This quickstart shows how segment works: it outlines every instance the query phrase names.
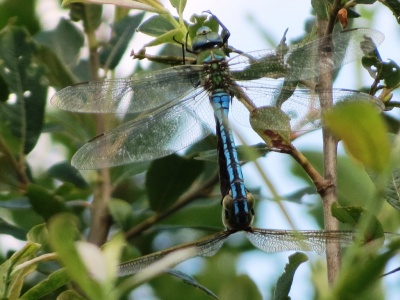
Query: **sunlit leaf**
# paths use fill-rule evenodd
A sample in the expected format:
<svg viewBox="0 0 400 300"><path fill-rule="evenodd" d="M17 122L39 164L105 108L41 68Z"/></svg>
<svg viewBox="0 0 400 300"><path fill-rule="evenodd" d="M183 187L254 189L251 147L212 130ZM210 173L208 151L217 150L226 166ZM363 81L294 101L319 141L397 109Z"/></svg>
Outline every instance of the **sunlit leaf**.
<svg viewBox="0 0 400 300"><path fill-rule="evenodd" d="M165 9L161 6L152 6L141 3L139 1L125 0L63 0L62 5L66 6L72 3L77 3L98 4L110 4L119 6L132 9L137 9L146 11L151 12L161 13L165 12Z"/></svg>
<svg viewBox="0 0 400 300"><path fill-rule="evenodd" d="M387 130L383 120L374 107L368 103L360 102L344 102L339 104L334 108L325 114L324 119L326 124L334 133L337 137L341 139L349 155L366 167L372 169L377 172L381 172L385 170L389 167L390 157L390 144L386 134Z"/></svg>
<svg viewBox="0 0 400 300"><path fill-rule="evenodd" d="M176 8L177 11L179 15L183 15L182 14L186 6L187 0L170 0L171 5L175 8Z"/></svg>
<svg viewBox="0 0 400 300"><path fill-rule="evenodd" d="M60 269L50 274L46 279L41 281L36 285L23 294L20 300L24 300L39 299L61 287L69 283L70 279L65 269ZM59 297L56 299L60 299Z"/></svg>
<svg viewBox="0 0 400 300"><path fill-rule="evenodd" d="M57 297L57 300L85 300L87 299L79 295L76 291L72 290L68 290L63 292Z"/></svg>
<svg viewBox="0 0 400 300"><path fill-rule="evenodd" d="M102 248L102 251L105 259L107 279L109 282L114 283L117 277L117 272L121 257L122 248L124 247L125 241L122 233L115 234Z"/></svg>
<svg viewBox="0 0 400 300"><path fill-rule="evenodd" d="M36 226L35 226L28 232L27 236L27 240L30 242L40 244L43 249L46 249L49 244L49 237L47 228L46 224L41 224Z"/></svg>
<svg viewBox="0 0 400 300"><path fill-rule="evenodd" d="M16 271L15 268L19 265L26 262L35 257L35 255L39 249L40 245L33 243L27 243L22 249L15 253L6 261L0 266L0 275L2 279L0 282L0 293L4 298L9 299L19 299L20 294L22 287L24 278L36 269L36 265L29 265Z"/></svg>
<svg viewBox="0 0 400 300"><path fill-rule="evenodd" d="M51 219L49 223L49 233L51 244L53 248L66 268L66 270L72 280L79 285L80 288L92 299L104 299L102 294L103 290L100 284L90 276L75 246L75 241L79 235L79 233L76 222L76 218L72 215L68 214L59 214Z"/></svg>
<svg viewBox="0 0 400 300"><path fill-rule="evenodd" d="M138 31L144 33L153 37L157 37L168 32L173 30L176 29L170 22L169 20L162 16L158 15L154 16L153 16L142 23L140 25L138 29Z"/></svg>

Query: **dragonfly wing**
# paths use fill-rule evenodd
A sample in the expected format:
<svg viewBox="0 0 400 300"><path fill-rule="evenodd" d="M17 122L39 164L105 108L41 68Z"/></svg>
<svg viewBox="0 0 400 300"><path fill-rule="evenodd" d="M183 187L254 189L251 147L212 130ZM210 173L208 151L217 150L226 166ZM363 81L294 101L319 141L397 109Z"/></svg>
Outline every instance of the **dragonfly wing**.
<svg viewBox="0 0 400 300"><path fill-rule="evenodd" d="M286 77L284 79L293 81L311 79L316 77L324 73L332 71L373 51L376 47L382 43L384 39L384 35L380 32L376 30L365 28L354 29L346 30L336 34L304 44L295 45L290 47L276 50L272 49L245 53L231 59L229 63L233 78L240 80L252 80L263 77L274 78ZM325 66L318 63L322 48L322 55L325 54L331 56L331 60ZM332 48L329 42L332 41Z"/></svg>
<svg viewBox="0 0 400 300"><path fill-rule="evenodd" d="M77 112L100 113L135 113L145 111L156 108L174 100L182 98L191 93L200 83L200 74L202 70L202 66L178 66L157 71L136 75L130 78L88 82L82 83L67 87L57 92L50 100L53 105L64 110Z"/></svg>
<svg viewBox="0 0 400 300"><path fill-rule="evenodd" d="M227 231L222 231L215 234L191 243L186 244L174 247L168 249L144 256L134 260L123 263L119 266L119 276L125 276L129 275L134 274L151 265L159 261L168 255L178 251L189 250L184 252L185 254L182 260L175 261L173 265L168 266L172 267L185 260L198 256L213 256L222 246L225 240L233 232Z"/></svg>
<svg viewBox="0 0 400 300"><path fill-rule="evenodd" d="M313 251L319 254L324 254L326 247L326 241L339 242L341 246L345 247L350 245L353 241L355 233L350 231L303 231L281 230L272 230L253 228L253 232L246 232L246 236L253 245L263 251L268 252L299 251L297 250L309 251Z"/></svg>
<svg viewBox="0 0 400 300"><path fill-rule="evenodd" d="M215 126L212 107L207 100L193 98L185 102L174 103L134 120L123 124L107 133L100 135L83 145L75 154L72 159L72 165L79 169L94 169L115 166L133 162L149 160L169 155L186 147L206 136L213 131ZM200 119L196 111L202 111L201 115L207 116Z"/></svg>
<svg viewBox="0 0 400 300"><path fill-rule="evenodd" d="M310 131L322 127L320 101L319 94L314 91L307 89L296 89L294 92L273 86L267 84L268 80L261 79L253 82L244 82L243 87L256 108L267 106L273 106L278 107L286 114L290 117L290 126L292 132ZM332 89L332 95L335 104L346 101L357 101L368 102L375 105L380 110L384 109L382 101L375 97L368 94L357 91L345 89ZM234 101L231 110L234 117L238 122L246 126L250 126L249 120L250 116L249 112L240 101ZM274 123L273 120L265 120L265 129L280 131L288 129L281 127L280 123ZM280 100L286 92L289 98L280 103ZM243 82L239 82L238 85L241 86Z"/></svg>

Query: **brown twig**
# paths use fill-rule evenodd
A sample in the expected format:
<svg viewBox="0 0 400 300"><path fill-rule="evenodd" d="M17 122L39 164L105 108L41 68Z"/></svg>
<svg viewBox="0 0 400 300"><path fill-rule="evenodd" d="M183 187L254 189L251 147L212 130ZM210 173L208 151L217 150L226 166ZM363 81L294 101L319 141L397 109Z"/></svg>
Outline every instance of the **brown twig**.
<svg viewBox="0 0 400 300"><path fill-rule="evenodd" d="M106 242L111 224L111 219L108 208L108 203L111 196L111 184L109 171L108 167L97 171L98 179L95 189L93 203L91 207L91 224L88 237L88 241L97 245L100 246ZM96 39L94 29L90 25L89 17L87 13L88 6L84 5L83 9L84 13L84 25L85 33L88 39L89 49L90 71L92 80L98 80L99 61L98 50L98 43ZM96 135L105 132L105 116L98 114L94 117L95 119Z"/></svg>
<svg viewBox="0 0 400 300"><path fill-rule="evenodd" d="M329 231L338 230L339 226L338 220L333 217L331 213L331 206L337 199L337 141L330 130L324 127L323 132L324 169L323 175L325 180L331 183L330 185L321 195L323 203L324 219L324 229ZM332 286L340 270L341 261L340 252L340 245L336 242L327 242L326 249L327 260L328 278L329 285ZM321 89L320 95L321 107L324 111L333 106L332 89L332 83L333 81L331 72L324 72L318 78ZM339 12L341 0L335 0L328 20L325 20L320 17L317 18L318 24L318 37L322 38L332 33L335 23L338 10ZM327 65L332 59L332 54L327 52L323 51L324 45L320 46L321 51L319 56L321 65Z"/></svg>
<svg viewBox="0 0 400 300"><path fill-rule="evenodd" d="M203 197L207 197L213 189L215 185L219 182L219 177L217 172L216 175L212 177L208 180L197 186L181 196L175 203L175 204L168 209L162 212L158 212L144 221L128 230L125 234L125 239L130 239L142 233L142 232L161 220L164 219L177 211L186 205L195 200Z"/></svg>
<svg viewBox="0 0 400 300"><path fill-rule="evenodd" d="M323 177L320 174L312 165L304 155L293 146L295 145L290 144L290 147L285 148L282 152L291 155L303 169L307 174L313 182L316 188L318 193L322 195L332 185L330 181L327 180Z"/></svg>

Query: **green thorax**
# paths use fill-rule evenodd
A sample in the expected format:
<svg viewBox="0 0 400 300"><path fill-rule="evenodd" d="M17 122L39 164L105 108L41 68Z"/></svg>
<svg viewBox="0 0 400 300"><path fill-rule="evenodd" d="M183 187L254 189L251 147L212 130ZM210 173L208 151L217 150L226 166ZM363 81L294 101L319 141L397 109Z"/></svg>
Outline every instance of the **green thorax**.
<svg viewBox="0 0 400 300"><path fill-rule="evenodd" d="M212 94L219 91L223 91L227 92L232 83L228 66L227 62L223 59L218 60L214 59L209 61L207 60L203 61L204 71L203 85L206 90Z"/></svg>

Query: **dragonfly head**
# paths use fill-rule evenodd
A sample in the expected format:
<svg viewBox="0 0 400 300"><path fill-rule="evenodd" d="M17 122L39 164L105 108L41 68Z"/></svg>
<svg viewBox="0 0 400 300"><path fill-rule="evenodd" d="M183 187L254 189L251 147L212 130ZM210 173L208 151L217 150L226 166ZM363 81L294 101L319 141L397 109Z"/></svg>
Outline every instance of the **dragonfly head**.
<svg viewBox="0 0 400 300"><path fill-rule="evenodd" d="M210 28L206 26L202 26L197 30L196 35L193 39L192 44L192 50L195 52L199 52L203 50L209 49L222 46L224 42L222 38L217 32L213 32Z"/></svg>
<svg viewBox="0 0 400 300"><path fill-rule="evenodd" d="M255 201L253 195L247 191L246 198L234 199L233 198L230 191L222 200L222 204L223 208L222 215L223 222L226 228L230 230L244 230L248 229L251 225L253 221L254 215L254 203Z"/></svg>

